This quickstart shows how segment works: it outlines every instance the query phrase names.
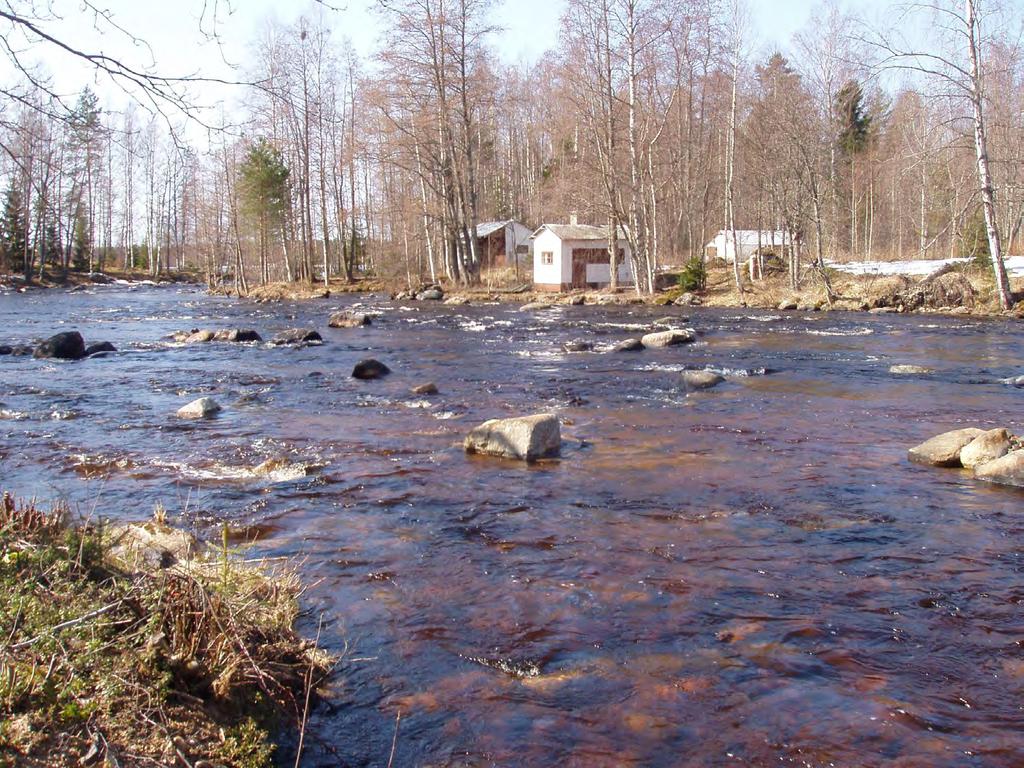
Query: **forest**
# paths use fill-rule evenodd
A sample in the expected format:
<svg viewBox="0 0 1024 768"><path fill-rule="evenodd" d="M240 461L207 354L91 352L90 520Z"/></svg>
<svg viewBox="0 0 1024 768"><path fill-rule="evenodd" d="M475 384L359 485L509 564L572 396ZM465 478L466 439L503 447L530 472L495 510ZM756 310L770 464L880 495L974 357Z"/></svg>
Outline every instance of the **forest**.
<svg viewBox="0 0 1024 768"><path fill-rule="evenodd" d="M528 67L502 63L490 0L396 0L378 5L383 35L375 55L360 57L344 34L343 12L318 2L292 23L267 22L238 81L240 112L216 121L194 108L193 83L71 47L72 53L142 98L109 107L89 88L71 98L56 91L45 68L46 47L69 44L46 32L49 11L21 1L0 7L9 73L0 86L0 180L3 197L0 270L34 276L125 267L157 274L189 267L243 292L271 281L327 281L370 275L413 283L442 280L473 284L483 279L476 230L482 222L514 219L532 227L570 219L620 225L630 243L638 291L652 291L659 271L704 253L704 245L721 229L785 230L795 241L787 268L793 286L829 261L992 256L997 288L1010 301L1001 257L1018 251L1024 214L1024 66L1016 43L1021 19L974 0L895 6L885 27L827 3L779 50L760 39L748 9L738 0L568 0L557 34L557 46ZM734 269L737 286L760 276L755 262L746 275ZM123 32L107 14L112 34Z"/></svg>

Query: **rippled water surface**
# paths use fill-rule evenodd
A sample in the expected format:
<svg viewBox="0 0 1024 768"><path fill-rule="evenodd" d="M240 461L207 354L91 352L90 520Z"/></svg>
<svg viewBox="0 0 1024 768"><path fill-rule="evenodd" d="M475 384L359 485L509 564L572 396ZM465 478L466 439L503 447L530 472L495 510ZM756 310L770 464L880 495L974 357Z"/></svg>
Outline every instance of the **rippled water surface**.
<svg viewBox="0 0 1024 768"><path fill-rule="evenodd" d="M970 425L1022 429L1022 392L998 381L1024 371L1024 333L1019 325L952 318L686 310L701 339L694 346L608 355L599 350L684 310L646 307L567 307L526 313L513 306L402 305L367 297L270 306L208 297L190 288L107 288L0 296L0 342L27 342L73 327L122 351L74 364L0 357L0 478L18 496L67 497L85 513L145 518L159 499L175 520L208 532L223 520L257 538L256 553L297 558L310 584L308 632L323 612L325 644L344 655L334 698L312 717L306 766L381 766L387 764L399 711L395 766L832 766L1018 766L1024 764L1024 492L979 484L963 473L909 465L905 448L939 431ZM485 418L548 410L562 416L565 445L561 460L531 466L463 454L462 435ZM183 327L254 327L265 336L295 326L321 329L326 344L301 349L232 344L176 345L165 337ZM369 329L327 330L328 312L355 302L382 314ZM725 371L729 381L715 390L687 395L678 374L690 366ZM226 406L220 418L200 423L175 420L175 409L205 394ZM352 364L372 354L395 370L386 381L351 380ZM929 365L932 376L893 377L893 363ZM571 338L597 342L596 353L563 354L560 345ZM411 386L436 381L440 396L413 396Z"/></svg>

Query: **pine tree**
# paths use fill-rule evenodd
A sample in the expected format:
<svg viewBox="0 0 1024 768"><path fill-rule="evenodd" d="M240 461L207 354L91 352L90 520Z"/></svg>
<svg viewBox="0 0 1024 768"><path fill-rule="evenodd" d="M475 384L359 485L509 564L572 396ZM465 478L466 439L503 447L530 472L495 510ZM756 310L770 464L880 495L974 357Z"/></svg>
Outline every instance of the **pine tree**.
<svg viewBox="0 0 1024 768"><path fill-rule="evenodd" d="M76 208L74 238L72 249L72 269L81 272L87 271L89 267L90 238L88 221L81 204Z"/></svg>
<svg viewBox="0 0 1024 768"><path fill-rule="evenodd" d="M6 196L2 220L0 220L0 268L16 269L24 261L28 232L21 190L16 177L12 179Z"/></svg>

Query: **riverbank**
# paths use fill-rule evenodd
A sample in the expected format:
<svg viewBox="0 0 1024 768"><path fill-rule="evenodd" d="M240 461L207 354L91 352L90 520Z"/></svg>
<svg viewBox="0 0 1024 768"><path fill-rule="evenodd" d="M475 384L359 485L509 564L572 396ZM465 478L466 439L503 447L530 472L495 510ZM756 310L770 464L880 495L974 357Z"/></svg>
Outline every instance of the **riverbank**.
<svg viewBox="0 0 1024 768"><path fill-rule="evenodd" d="M852 274L839 268L829 269L827 274L834 294L830 302L822 276L808 272L799 291L791 290L786 272L775 271L756 281L744 280L744 291L737 292L731 267L718 262L708 266L706 287L702 290L690 291L673 284L651 295L637 295L633 290L621 289L614 293L604 290L574 291L561 293L537 292L528 284L492 283L483 288L441 284L443 302L460 305L486 303L543 304L627 304L703 306L722 308L752 308L776 311L861 311L877 313L917 312L979 316L1024 318L1024 300L1008 311L1001 310L994 296L992 275L988 267L971 263L944 267L922 277L885 274ZM386 294L393 298L413 298L418 291L409 291L405 284L378 279L362 279L352 283L333 279L328 286L277 282L255 287L244 298L261 302L294 301L325 298L338 293ZM1017 294L1024 293L1024 278L1011 278L1011 287ZM214 295L237 295L231 288L210 290Z"/></svg>
<svg viewBox="0 0 1024 768"><path fill-rule="evenodd" d="M124 270L117 268L110 268L100 272L82 272L70 271L65 274L48 271L40 275L34 274L32 280L26 281L23 274L16 273L0 274L0 288L22 292L39 289L60 288L71 288L101 285L110 285L141 284L145 285L175 283L198 284L203 282L203 275L193 270L184 270L172 272L163 272L155 276L144 270Z"/></svg>
<svg viewBox="0 0 1024 768"><path fill-rule="evenodd" d="M149 523L108 526L94 522L73 525L60 504L49 510L4 496L0 502L0 605L4 605L0 651L0 766L61 768L84 765L132 765L143 764L269 766L276 747L271 735L302 726L312 693L330 669L330 657L293 631L302 589L294 575L272 572L246 562L226 546L211 549L184 532L167 526L159 507Z"/></svg>

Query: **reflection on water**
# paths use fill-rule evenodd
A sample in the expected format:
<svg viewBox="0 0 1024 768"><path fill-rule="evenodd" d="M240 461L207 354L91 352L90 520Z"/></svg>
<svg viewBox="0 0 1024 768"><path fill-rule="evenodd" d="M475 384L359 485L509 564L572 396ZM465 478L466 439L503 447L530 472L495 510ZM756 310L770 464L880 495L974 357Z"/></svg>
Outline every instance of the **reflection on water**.
<svg viewBox="0 0 1024 768"><path fill-rule="evenodd" d="M509 307L396 306L381 297L266 306L207 297L187 289L106 289L68 295L55 292L0 297L1 342L26 342L69 327L119 346L119 354L70 364L0 357L0 469L4 486L23 496L67 497L86 511L140 517L159 499L174 517L202 530L225 520L261 553L300 557L314 616L325 613L327 644L347 654L334 699L316 711L306 765L385 765L398 712L402 712L395 765L452 766L788 765L1015 766L1024 763L1022 492L977 485L965 474L910 466L905 447L943 429L972 425L1020 428L1020 391L998 383L1019 370L1023 334L1016 325L929 317L758 314L687 309L699 344L635 354L565 353L563 342L582 338L604 348L679 310L641 307L576 307L532 313ZM564 458L530 467L461 453L462 434L485 418L553 409L566 421ZM298 349L223 344L175 345L165 335L184 327L256 327L266 338L288 327L317 327L326 344ZM367 329L327 330L329 310L356 302L382 315ZM182 423L172 416L180 404L206 394L226 407L215 421ZM725 371L731 379L716 390L687 394L678 373L690 367ZM386 380L360 383L347 376L355 361L372 353L396 372ZM887 374L892 363L929 365L934 375L901 379ZM411 395L413 385L436 381L437 396Z"/></svg>

